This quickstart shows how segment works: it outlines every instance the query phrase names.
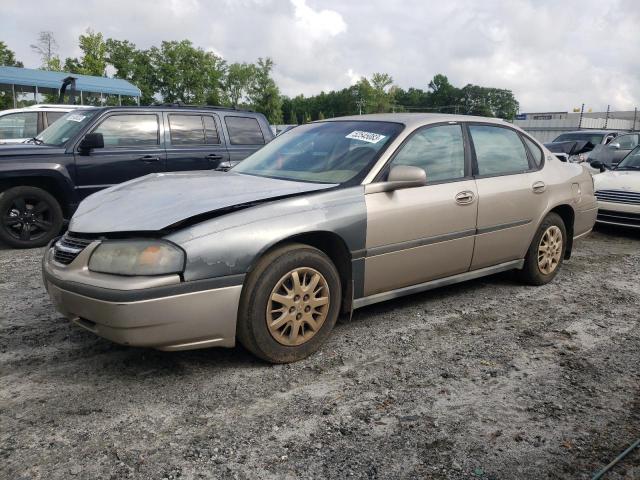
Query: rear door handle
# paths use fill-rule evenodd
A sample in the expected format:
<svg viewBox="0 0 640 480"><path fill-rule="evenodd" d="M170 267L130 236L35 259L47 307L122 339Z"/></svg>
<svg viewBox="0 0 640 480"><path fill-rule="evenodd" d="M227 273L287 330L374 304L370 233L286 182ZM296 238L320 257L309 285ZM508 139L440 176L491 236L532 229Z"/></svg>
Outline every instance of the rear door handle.
<svg viewBox="0 0 640 480"><path fill-rule="evenodd" d="M207 159L212 160L220 160L223 158L222 155L216 154L210 154L206 156Z"/></svg>
<svg viewBox="0 0 640 480"><path fill-rule="evenodd" d="M546 189L546 185L544 182L540 181L537 181L533 183L532 187L532 191L535 193L543 193Z"/></svg>
<svg viewBox="0 0 640 480"><path fill-rule="evenodd" d="M463 191L458 193L455 197L456 202L461 205L464 205L473 203L475 196L473 192L471 191Z"/></svg>
<svg viewBox="0 0 640 480"><path fill-rule="evenodd" d="M139 160L145 163L149 163L158 162L160 161L160 158L156 156L148 155L147 155L140 157Z"/></svg>

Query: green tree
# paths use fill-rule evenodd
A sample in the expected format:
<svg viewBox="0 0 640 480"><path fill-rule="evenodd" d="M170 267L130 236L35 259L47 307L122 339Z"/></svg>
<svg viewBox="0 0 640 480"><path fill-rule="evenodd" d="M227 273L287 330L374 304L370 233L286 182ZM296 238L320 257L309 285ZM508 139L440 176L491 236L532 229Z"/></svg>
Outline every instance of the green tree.
<svg viewBox="0 0 640 480"><path fill-rule="evenodd" d="M157 80L158 92L165 102L183 102L188 104L217 103L220 99L220 90L225 64L223 60L211 52L207 52L200 48L194 48L191 42L187 40L180 41L163 41L160 48L152 47L149 52Z"/></svg>
<svg viewBox="0 0 640 480"><path fill-rule="evenodd" d="M23 67L23 63L16 60L14 52L8 48L8 46L2 41L0 41L0 66L4 66ZM7 109L13 107L13 100L11 91L0 90L0 109Z"/></svg>
<svg viewBox="0 0 640 480"><path fill-rule="evenodd" d="M106 67L107 63L106 56L106 45L102 33L95 33L92 29L87 29L84 35L80 35L79 40L79 46L83 53L81 59L73 58L66 58L64 66L65 70L74 73L97 76L104 76L106 73Z"/></svg>
<svg viewBox="0 0 640 480"><path fill-rule="evenodd" d="M275 124L282 124L282 101L279 90L275 82L271 76L271 72L274 65L272 59L268 57L264 59L260 57L255 67L255 73L248 97L254 109L266 116L270 123Z"/></svg>
<svg viewBox="0 0 640 480"><path fill-rule="evenodd" d="M150 104L154 102L154 96L157 88L155 72L151 57L148 50L138 50L134 44L126 40L107 39L105 43L107 63L113 66L116 78L121 78L129 81L141 89L141 104L146 105ZM136 103L132 98L122 98L123 104L131 104Z"/></svg>
<svg viewBox="0 0 640 480"><path fill-rule="evenodd" d="M16 60L14 52L8 48L8 46L2 41L0 41L0 66L6 66L23 67L23 63Z"/></svg>
<svg viewBox="0 0 640 480"><path fill-rule="evenodd" d="M227 102L230 106L237 107L241 103L247 100L247 96L250 92L251 87L257 73L255 65L244 63L233 63L227 68L226 75L223 82L223 86Z"/></svg>

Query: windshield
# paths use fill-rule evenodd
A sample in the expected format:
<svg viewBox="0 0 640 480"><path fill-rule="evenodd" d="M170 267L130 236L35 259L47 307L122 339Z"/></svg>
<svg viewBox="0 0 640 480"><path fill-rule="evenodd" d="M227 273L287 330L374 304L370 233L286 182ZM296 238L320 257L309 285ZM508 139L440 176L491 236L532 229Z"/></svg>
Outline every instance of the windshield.
<svg viewBox="0 0 640 480"><path fill-rule="evenodd" d="M640 146L633 149L618 165L617 170L634 169L632 170L640 169Z"/></svg>
<svg viewBox="0 0 640 480"><path fill-rule="evenodd" d="M559 135L553 142L578 141L587 141L594 145L601 144L605 134L596 134L585 132L583 133L567 133Z"/></svg>
<svg viewBox="0 0 640 480"><path fill-rule="evenodd" d="M56 121L50 126L39 134L36 138L44 144L58 146L64 145L67 141L75 136L97 113L97 110L75 110L66 114Z"/></svg>
<svg viewBox="0 0 640 480"><path fill-rule="evenodd" d="M369 169L390 142L402 130L403 125L389 122L369 121L333 121L308 124L297 127L279 136L233 168L233 172L290 180L321 183L343 184L349 182L356 182L365 176Z"/></svg>

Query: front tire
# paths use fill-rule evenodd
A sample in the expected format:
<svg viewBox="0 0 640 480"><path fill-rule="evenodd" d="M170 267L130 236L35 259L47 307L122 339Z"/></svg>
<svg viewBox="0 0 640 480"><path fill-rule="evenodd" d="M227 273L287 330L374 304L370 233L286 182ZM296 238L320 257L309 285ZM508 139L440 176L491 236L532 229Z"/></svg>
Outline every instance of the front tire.
<svg viewBox="0 0 640 480"><path fill-rule="evenodd" d="M561 217L557 214L552 212L547 215L539 227L535 235L525 258L525 263L523 268L519 273L520 280L527 284L539 286L548 283L554 279L561 267L565 254L567 242L567 238L566 227Z"/></svg>
<svg viewBox="0 0 640 480"><path fill-rule="evenodd" d="M32 248L44 246L61 231L63 224L63 212L58 202L51 194L40 188L28 186L18 186L7 189L0 194L0 240L13 248Z"/></svg>
<svg viewBox="0 0 640 480"><path fill-rule="evenodd" d="M238 319L237 337L244 347L260 358L272 363L287 363L300 360L314 353L327 339L337 320L341 303L341 284L337 269L328 256L319 250L303 244L290 244L272 251L263 257L249 275L243 291Z"/></svg>

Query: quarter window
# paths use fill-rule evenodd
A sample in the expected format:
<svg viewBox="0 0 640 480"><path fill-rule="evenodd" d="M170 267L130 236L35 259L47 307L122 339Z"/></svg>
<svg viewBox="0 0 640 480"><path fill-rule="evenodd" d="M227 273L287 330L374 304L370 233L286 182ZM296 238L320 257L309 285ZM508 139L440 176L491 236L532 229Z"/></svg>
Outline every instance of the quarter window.
<svg viewBox="0 0 640 480"><path fill-rule="evenodd" d="M428 183L438 182L463 178L465 174L464 143L461 125L443 125L424 128L413 134L396 155L391 164L392 166L401 165L417 166L425 170Z"/></svg>
<svg viewBox="0 0 640 480"><path fill-rule="evenodd" d="M134 147L155 146L159 144L158 127L157 115L147 114L133 114L129 115L113 115L104 120L93 132L103 134L105 147Z"/></svg>
<svg viewBox="0 0 640 480"><path fill-rule="evenodd" d="M47 124L50 125L60 118L65 115L65 112L46 112L45 114L47 118Z"/></svg>
<svg viewBox="0 0 640 480"><path fill-rule="evenodd" d="M18 113L10 114L0 117L0 139L8 139L31 138L37 136L37 112L24 112L22 113Z"/></svg>
<svg viewBox="0 0 640 480"><path fill-rule="evenodd" d="M469 127L476 155L479 175L498 175L524 172L530 169L524 145L515 131L507 128L483 125L470 125Z"/></svg>
<svg viewBox="0 0 640 480"><path fill-rule="evenodd" d="M218 132L213 117L209 116L203 116L203 120L205 129L206 144L220 144L220 140Z"/></svg>
<svg viewBox="0 0 640 480"><path fill-rule="evenodd" d="M264 144L264 138L258 122L255 118L231 116L225 117L225 121L229 134L231 144L238 145L255 145Z"/></svg>
<svg viewBox="0 0 640 480"><path fill-rule="evenodd" d="M531 154L535 164L538 168L542 165L543 155L542 151L533 141L528 138L523 136L524 141L528 148Z"/></svg>

